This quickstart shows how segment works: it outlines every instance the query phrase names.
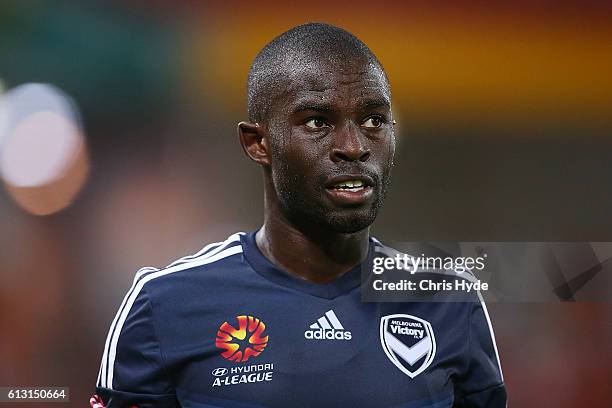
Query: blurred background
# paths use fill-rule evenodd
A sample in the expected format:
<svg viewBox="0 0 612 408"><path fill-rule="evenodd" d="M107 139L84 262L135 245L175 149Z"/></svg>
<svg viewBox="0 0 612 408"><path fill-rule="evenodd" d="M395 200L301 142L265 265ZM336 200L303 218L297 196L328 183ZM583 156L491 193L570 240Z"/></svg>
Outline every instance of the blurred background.
<svg viewBox="0 0 612 408"><path fill-rule="evenodd" d="M379 56L391 79L399 133L398 153L391 193L373 232L384 241L612 241L612 4L598 1L407 2L283 3L138 0L76 1L3 0L0 4L0 376L2 386L45 385L70 386L72 407L86 406L94 386L108 326L137 269L145 265L161 266L235 232L256 229L262 221L262 189L259 170L243 156L236 136L235 124L246 117L246 79L250 61L269 40L295 25L311 21L335 23L359 36ZM492 303L490 307L512 407L611 407L612 313L611 302Z"/></svg>

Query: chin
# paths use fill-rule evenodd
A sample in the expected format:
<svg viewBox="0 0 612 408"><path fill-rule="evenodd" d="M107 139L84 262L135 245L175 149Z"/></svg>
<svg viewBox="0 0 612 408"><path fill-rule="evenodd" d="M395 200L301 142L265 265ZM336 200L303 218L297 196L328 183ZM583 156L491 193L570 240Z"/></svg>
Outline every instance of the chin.
<svg viewBox="0 0 612 408"><path fill-rule="evenodd" d="M374 221L376 217L376 213L372 211L365 214L361 213L360 214L342 215L333 215L326 218L325 222L333 231L341 233L355 233L363 230L369 227Z"/></svg>
<svg viewBox="0 0 612 408"><path fill-rule="evenodd" d="M350 234L362 231L368 228L375 220L382 203L378 201L360 208L340 208L332 206L327 203L315 203L311 200L296 200L295 197L289 197L294 199L284 200L280 200L280 209L290 221L296 225L308 230L313 228L338 233Z"/></svg>

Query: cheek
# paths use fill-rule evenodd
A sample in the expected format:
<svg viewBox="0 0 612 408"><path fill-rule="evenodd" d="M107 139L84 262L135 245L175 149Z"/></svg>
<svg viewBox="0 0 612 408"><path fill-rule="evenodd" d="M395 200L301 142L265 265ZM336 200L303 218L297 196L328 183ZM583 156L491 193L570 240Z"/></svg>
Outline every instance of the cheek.
<svg viewBox="0 0 612 408"><path fill-rule="evenodd" d="M393 163L395 154L396 144L395 136L392 133L389 143L389 159L390 167Z"/></svg>
<svg viewBox="0 0 612 408"><path fill-rule="evenodd" d="M284 190L289 189L293 190L296 185L303 185L303 181L306 177L307 166L304 165L305 160L304 153L296 144L292 142L291 138L288 138L283 141L278 142L273 150L271 170L275 184L281 184Z"/></svg>
<svg viewBox="0 0 612 408"><path fill-rule="evenodd" d="M394 157L395 153L395 139L392 133L391 136L388 136L382 139L376 144L374 145L372 149L375 153L376 160L378 165L382 167L389 167L393 162Z"/></svg>
<svg viewBox="0 0 612 408"><path fill-rule="evenodd" d="M285 138L278 146L279 159L288 167L301 174L309 174L314 172L318 168L321 161L325 154L325 150L324 141L313 138L313 135L308 134L304 134L297 128L290 129Z"/></svg>

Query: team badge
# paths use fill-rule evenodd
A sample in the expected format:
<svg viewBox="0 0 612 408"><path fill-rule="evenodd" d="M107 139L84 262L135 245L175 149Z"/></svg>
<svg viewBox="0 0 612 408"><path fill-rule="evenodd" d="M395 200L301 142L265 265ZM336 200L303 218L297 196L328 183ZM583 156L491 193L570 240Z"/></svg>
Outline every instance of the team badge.
<svg viewBox="0 0 612 408"><path fill-rule="evenodd" d="M395 314L382 317L380 324L380 338L382 347L385 353L394 365L411 378L415 377L424 371L432 362L435 356L436 350L436 342L432 327L430 323L420 318L411 315L403 314Z"/></svg>
<svg viewBox="0 0 612 408"><path fill-rule="evenodd" d="M235 362L246 362L249 358L258 356L263 352L267 345L268 341L268 336L263 335L266 327L264 323L255 317L242 315L237 317L238 329L227 322L225 322L220 326L216 336L216 347L226 350L220 354L228 360Z"/></svg>

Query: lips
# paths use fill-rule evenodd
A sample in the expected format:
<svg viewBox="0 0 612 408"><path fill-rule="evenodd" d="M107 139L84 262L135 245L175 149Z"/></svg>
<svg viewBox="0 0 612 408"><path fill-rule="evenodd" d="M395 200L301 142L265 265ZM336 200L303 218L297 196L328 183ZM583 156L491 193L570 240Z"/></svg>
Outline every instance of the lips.
<svg viewBox="0 0 612 408"><path fill-rule="evenodd" d="M327 194L334 203L341 206L355 206L360 205L368 201L372 195L374 182L369 176L361 175L344 175L330 179L326 184L326 190Z"/></svg>
<svg viewBox="0 0 612 408"><path fill-rule="evenodd" d="M354 188L358 186L371 187L375 184L372 178L366 175L350 175L346 174L348 175L343 175L334 177L327 181L325 185L327 189L347 188Z"/></svg>

